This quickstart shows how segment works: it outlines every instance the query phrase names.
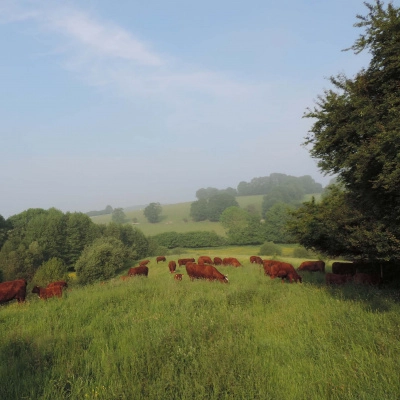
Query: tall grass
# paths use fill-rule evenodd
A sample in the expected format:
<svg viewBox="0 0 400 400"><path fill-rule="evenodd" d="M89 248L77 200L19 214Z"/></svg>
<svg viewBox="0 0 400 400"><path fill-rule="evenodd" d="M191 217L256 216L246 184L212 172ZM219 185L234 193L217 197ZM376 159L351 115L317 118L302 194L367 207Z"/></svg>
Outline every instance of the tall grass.
<svg viewBox="0 0 400 400"><path fill-rule="evenodd" d="M0 307L0 355L0 399L247 399L399 399L400 346L398 338L400 311L397 294L386 290L348 286L331 289L323 284L322 273L304 274L304 284L284 284L266 277L259 266L252 265L239 255L244 267L219 267L220 271L228 275L230 283L196 281L191 283L185 274L183 282L176 282L168 271L167 263L156 264L151 260L149 278L133 278L127 281L115 279L102 285L72 288L62 299L50 299L46 303L29 294L25 305L11 304Z"/></svg>

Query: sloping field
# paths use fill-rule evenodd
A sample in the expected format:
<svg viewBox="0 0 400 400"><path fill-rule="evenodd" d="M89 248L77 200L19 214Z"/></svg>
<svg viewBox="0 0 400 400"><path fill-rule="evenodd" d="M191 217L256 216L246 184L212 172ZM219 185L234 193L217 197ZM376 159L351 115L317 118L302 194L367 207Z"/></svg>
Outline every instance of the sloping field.
<svg viewBox="0 0 400 400"><path fill-rule="evenodd" d="M62 299L40 300L30 294L25 305L11 304L0 307L0 319L2 330L0 337L0 398L47 400L70 399L211 399L277 399L281 400L362 399L397 399L400 392L400 347L398 337L400 314L398 293L383 289L357 287L350 284L343 287L331 288L325 286L322 273L303 274L303 284L285 284L265 276L259 266L251 265L244 254L237 254L244 267L219 267L220 271L229 276L230 284L202 281L190 282L185 274L182 282L176 282L168 271L167 263L157 263L151 258L149 278L131 278L125 281L117 278L103 284L71 288ZM178 272L187 273L182 267Z"/></svg>

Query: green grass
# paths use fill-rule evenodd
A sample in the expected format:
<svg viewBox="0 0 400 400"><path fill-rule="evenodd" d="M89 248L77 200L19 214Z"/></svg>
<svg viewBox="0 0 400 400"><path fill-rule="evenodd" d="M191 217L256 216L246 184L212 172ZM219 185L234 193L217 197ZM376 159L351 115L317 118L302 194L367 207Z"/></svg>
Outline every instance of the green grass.
<svg viewBox="0 0 400 400"><path fill-rule="evenodd" d="M245 265L241 268L219 267L221 271L229 276L230 284L202 281L190 282L185 274L183 282L176 282L168 271L167 263L157 263L151 257L149 278L133 278L127 281L116 278L102 285L98 284L85 287L72 286L63 299L51 299L45 302L30 294L25 305L11 304L0 307L0 355L1 399L205 399L317 399L399 399L400 346L398 338L400 311L398 292L352 286L329 288L323 283L323 274L303 273L303 284L285 284L265 276L259 266L251 265L246 257L256 249L249 248L223 249L201 250L203 255L235 256ZM302 260L289 259L297 266ZM179 258L168 256L167 261ZM187 273L182 267L178 272Z"/></svg>

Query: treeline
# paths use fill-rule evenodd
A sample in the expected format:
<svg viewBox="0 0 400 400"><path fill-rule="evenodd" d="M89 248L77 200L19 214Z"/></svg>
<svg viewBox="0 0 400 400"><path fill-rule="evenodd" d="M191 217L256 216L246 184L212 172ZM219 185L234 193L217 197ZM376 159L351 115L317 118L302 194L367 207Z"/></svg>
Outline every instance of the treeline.
<svg viewBox="0 0 400 400"><path fill-rule="evenodd" d="M91 211L84 213L87 215L91 217L96 216L112 214L113 212L113 207L112 207L109 205L108 204L104 210L96 211Z"/></svg>
<svg viewBox="0 0 400 400"><path fill-rule="evenodd" d="M76 271L81 283L85 283L110 277L127 262L141 258L147 255L149 251L149 241L140 230L129 225L111 223L107 225L94 223L89 216L82 213L64 213L52 207L48 210L40 209L29 209L6 220L0 216L0 279L7 280L22 278L29 281L34 280L38 270L43 277L43 266L49 269L54 268L60 273L59 265L62 264L63 276L69 271ZM58 275L55 279L62 278Z"/></svg>
<svg viewBox="0 0 400 400"><path fill-rule="evenodd" d="M195 231L193 232L182 233L172 232L167 232L155 235L151 237L158 245L171 249L179 247L188 248L215 247L227 245L228 243L227 239L223 237L218 235L212 231Z"/></svg>
<svg viewBox="0 0 400 400"><path fill-rule="evenodd" d="M254 178L249 182L242 181L238 184L237 189L230 187L223 189L219 189L211 187L198 189L196 192L196 197L198 200L209 199L217 194L226 193L233 196L266 195L273 193L277 187L285 187L289 191L301 193L301 197L306 194L321 193L323 190L322 184L316 182L311 176L307 175L299 177L296 177L280 173L272 173L269 176Z"/></svg>

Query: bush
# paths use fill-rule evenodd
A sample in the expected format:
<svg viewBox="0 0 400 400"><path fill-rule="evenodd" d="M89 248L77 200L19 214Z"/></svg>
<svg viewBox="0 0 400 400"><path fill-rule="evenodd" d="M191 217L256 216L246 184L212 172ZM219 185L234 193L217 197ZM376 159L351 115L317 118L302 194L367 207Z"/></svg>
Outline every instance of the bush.
<svg viewBox="0 0 400 400"><path fill-rule="evenodd" d="M54 257L47 261L42 264L37 270L33 278L34 284L40 286L45 287L49 283L55 281L61 280L68 281L68 268L64 261L58 258Z"/></svg>
<svg viewBox="0 0 400 400"><path fill-rule="evenodd" d="M315 254L311 251L310 251L305 248L301 246L297 246L299 247L294 248L293 253L293 257L298 258L310 258L315 257Z"/></svg>
<svg viewBox="0 0 400 400"><path fill-rule="evenodd" d="M281 255L282 253L280 246L279 246L272 242L265 242L260 248L259 254L260 256L265 255Z"/></svg>
<svg viewBox="0 0 400 400"><path fill-rule="evenodd" d="M86 284L92 283L96 281L105 280L109 279L115 275L116 271L123 268L125 259L127 254L127 250L121 241L113 237L103 237L94 241L92 245L86 247L82 253L75 266L77 276L79 283Z"/></svg>

